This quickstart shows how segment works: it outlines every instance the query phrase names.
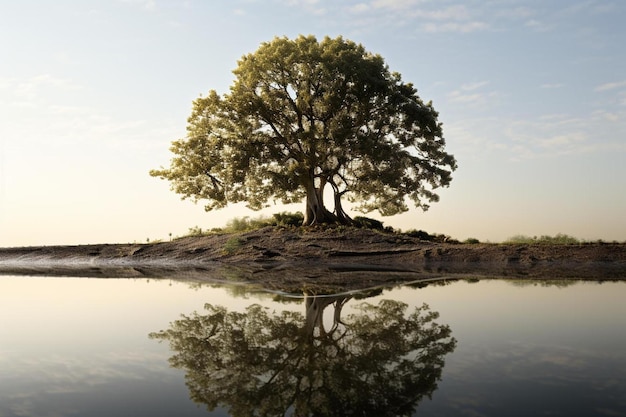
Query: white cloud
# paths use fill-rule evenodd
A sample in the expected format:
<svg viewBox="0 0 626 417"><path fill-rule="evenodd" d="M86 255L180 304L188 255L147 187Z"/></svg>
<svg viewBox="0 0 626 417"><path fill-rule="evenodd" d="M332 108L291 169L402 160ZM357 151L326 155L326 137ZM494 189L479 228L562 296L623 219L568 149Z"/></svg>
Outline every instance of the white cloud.
<svg viewBox="0 0 626 417"><path fill-rule="evenodd" d="M476 82L467 84L463 84L460 88L465 91L470 91L478 89L490 83L488 82L490 81L479 81L481 82Z"/></svg>
<svg viewBox="0 0 626 417"><path fill-rule="evenodd" d="M607 91L621 88L626 87L626 80L622 80L622 81L606 83L598 86L594 89L594 91L599 92Z"/></svg>
<svg viewBox="0 0 626 417"><path fill-rule="evenodd" d="M394 10L405 10L414 6L422 2L419 0L375 0L371 2L372 7L377 8L389 9Z"/></svg>
<svg viewBox="0 0 626 417"><path fill-rule="evenodd" d="M283 4L290 7L300 8L307 12L318 16L323 15L327 13L327 9L319 5L320 1L318 0L282 0Z"/></svg>
<svg viewBox="0 0 626 417"><path fill-rule="evenodd" d="M348 8L347 7L348 12L357 14L364 13L370 10L370 6L366 3L358 3L354 5Z"/></svg>
<svg viewBox="0 0 626 417"><path fill-rule="evenodd" d="M358 21L362 26L367 25L368 21L362 18L370 16L380 24L382 18L395 25L406 24L410 21L414 23L418 29L430 33L447 32L468 33L487 29L490 25L485 22L474 17L482 12L475 8L469 8L462 4L455 4L443 7L439 7L435 4L420 0L372 0L370 1L362 1L345 8L344 11L362 17Z"/></svg>
<svg viewBox="0 0 626 417"><path fill-rule="evenodd" d="M151 11L155 10L156 8L156 2L153 0L117 0L123 3L125 3L134 6L138 6L146 10Z"/></svg>
<svg viewBox="0 0 626 417"><path fill-rule="evenodd" d="M413 16L427 19L440 21L443 20L454 20L461 21L470 19L470 14L467 8L461 4L457 6L451 6L444 9L432 10L418 10L413 13L412 12Z"/></svg>
<svg viewBox="0 0 626 417"><path fill-rule="evenodd" d="M38 75L20 79L16 78L11 79L7 78L0 80L0 89L4 90L5 94L0 99L0 105L4 101L11 107L32 107L39 103L44 96L55 96L59 97L65 95L70 92L82 89L81 85L67 79L58 77L48 74L40 74Z"/></svg>
<svg viewBox="0 0 626 417"><path fill-rule="evenodd" d="M490 83L487 81L481 81L479 82L475 82L463 84L459 89L452 91L448 94L448 99L452 102L462 104L483 105L488 103L498 96L495 91L479 91L484 87Z"/></svg>
<svg viewBox="0 0 626 417"><path fill-rule="evenodd" d="M546 23L542 21L535 19L530 19L530 20L525 21L524 26L531 29L536 32L547 32L553 29L554 26Z"/></svg>
<svg viewBox="0 0 626 417"><path fill-rule="evenodd" d="M422 28L425 32L432 33L457 32L458 33L468 33L485 30L489 27L486 23L478 21L473 21L471 22L463 22L433 23L428 23L423 25Z"/></svg>

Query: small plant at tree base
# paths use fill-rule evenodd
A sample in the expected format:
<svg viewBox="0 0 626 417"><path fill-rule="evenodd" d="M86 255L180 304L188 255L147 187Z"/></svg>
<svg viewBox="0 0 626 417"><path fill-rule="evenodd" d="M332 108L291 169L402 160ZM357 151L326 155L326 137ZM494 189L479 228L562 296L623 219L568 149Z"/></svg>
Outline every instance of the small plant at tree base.
<svg viewBox="0 0 626 417"><path fill-rule="evenodd" d="M288 212L282 212L278 213L274 213L273 216L277 226L298 226L302 225L304 219L304 215L300 212L294 212L296 213Z"/></svg>
<svg viewBox="0 0 626 417"><path fill-rule="evenodd" d="M416 238L422 240L429 241L433 241L435 237L422 230L418 230L413 229L406 231L404 234L410 237Z"/></svg>
<svg viewBox="0 0 626 417"><path fill-rule="evenodd" d="M464 243L469 244L478 244L481 242L478 239L474 238L467 238L464 242Z"/></svg>
<svg viewBox="0 0 626 417"><path fill-rule="evenodd" d="M245 241L241 238L236 236L232 236L234 237L229 238L226 242L223 249L223 252L227 254L232 254L238 250L242 245Z"/></svg>
<svg viewBox="0 0 626 417"><path fill-rule="evenodd" d="M378 220L362 216L356 216L353 220L355 226L361 228L373 229L378 230L384 230L383 222Z"/></svg>

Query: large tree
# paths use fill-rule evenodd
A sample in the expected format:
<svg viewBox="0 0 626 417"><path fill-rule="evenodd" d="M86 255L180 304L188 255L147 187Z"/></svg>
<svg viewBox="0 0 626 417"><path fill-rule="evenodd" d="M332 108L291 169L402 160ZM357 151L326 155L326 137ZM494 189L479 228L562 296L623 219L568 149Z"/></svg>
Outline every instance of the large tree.
<svg viewBox="0 0 626 417"><path fill-rule="evenodd" d="M344 196L363 212L377 210L384 216L406 211L408 200L425 210L438 199L435 189L449 185L456 163L455 158L446 152L441 123L430 102L424 103L411 83L404 83L399 73L391 72L381 56L367 52L363 46L342 38L324 38L321 42L312 36L301 36L296 39L278 38L262 44L256 52L243 56L234 72L236 78L228 94L219 95L215 90L193 102L193 110L188 122L186 138L173 142L171 167L151 171L150 175L169 180L174 191L186 198L208 201L205 208L210 210L244 200L252 210L265 207L270 200L292 203L306 199L305 224L333 221L350 222L342 206ZM326 190L332 190L334 211L327 210L324 200Z"/></svg>

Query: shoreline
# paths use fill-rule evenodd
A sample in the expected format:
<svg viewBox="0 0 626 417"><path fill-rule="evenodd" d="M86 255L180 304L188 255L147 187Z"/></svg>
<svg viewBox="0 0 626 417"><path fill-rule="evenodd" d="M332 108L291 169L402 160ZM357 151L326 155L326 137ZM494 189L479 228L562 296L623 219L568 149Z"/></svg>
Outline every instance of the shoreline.
<svg viewBox="0 0 626 417"><path fill-rule="evenodd" d="M479 277L529 279L626 280L626 243L587 243L574 245L433 243L402 235L363 229L315 228L287 228L267 227L249 232L180 238L173 241L141 244L102 244L0 248L0 274L127 278L165 278L212 282L252 283L271 290L301 290L305 289L350 290L376 285L387 285L446 276L452 279L475 276Z"/></svg>

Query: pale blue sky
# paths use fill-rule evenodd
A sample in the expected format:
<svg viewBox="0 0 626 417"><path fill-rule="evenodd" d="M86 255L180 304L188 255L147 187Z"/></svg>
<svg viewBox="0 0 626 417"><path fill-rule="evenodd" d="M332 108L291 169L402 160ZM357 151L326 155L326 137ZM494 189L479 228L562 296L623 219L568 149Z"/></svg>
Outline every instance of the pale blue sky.
<svg viewBox="0 0 626 417"><path fill-rule="evenodd" d="M382 220L389 226L499 242L516 234L535 235L565 233L584 239L626 240L626 26L626 2L583 0L481 0L371 0L367 1L289 0L172 1L152 0L85 0L23 1L0 0L0 246L146 241L185 234L191 226L206 228L224 225L232 216L259 215L237 206L209 213L169 191L169 184L148 175L150 169L169 165L169 142L184 135L192 100L211 89L227 93L238 58L276 36L344 36L383 56L392 71L400 71L405 81L414 83L425 102L431 100L443 123L448 151L456 156L459 166L450 187L441 191L441 201L424 214L420 209ZM266 214L286 209L272 206Z"/></svg>

